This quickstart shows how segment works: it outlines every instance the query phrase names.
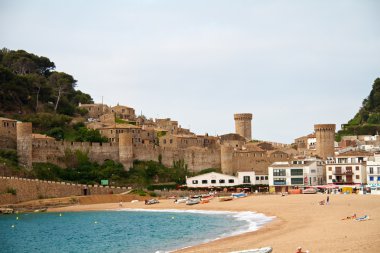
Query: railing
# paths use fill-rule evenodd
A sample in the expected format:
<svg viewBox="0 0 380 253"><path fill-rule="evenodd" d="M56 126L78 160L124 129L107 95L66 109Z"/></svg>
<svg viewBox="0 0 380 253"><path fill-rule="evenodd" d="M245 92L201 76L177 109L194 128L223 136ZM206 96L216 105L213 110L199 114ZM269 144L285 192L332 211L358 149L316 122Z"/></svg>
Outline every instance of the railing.
<svg viewBox="0 0 380 253"><path fill-rule="evenodd" d="M332 174L334 175L352 175L355 174L351 171L341 172L337 171Z"/></svg>

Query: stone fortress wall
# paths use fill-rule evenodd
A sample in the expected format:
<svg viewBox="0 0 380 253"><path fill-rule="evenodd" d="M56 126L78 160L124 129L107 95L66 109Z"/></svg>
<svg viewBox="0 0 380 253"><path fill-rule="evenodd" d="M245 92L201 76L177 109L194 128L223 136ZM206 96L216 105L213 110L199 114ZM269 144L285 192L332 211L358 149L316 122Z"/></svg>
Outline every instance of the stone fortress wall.
<svg viewBox="0 0 380 253"><path fill-rule="evenodd" d="M125 187L103 186L99 185L87 185L43 180L11 177L0 177L0 205L5 204L9 204L32 200L36 199L56 197L63 197L84 195L84 189L87 188L87 194L94 195L116 193L114 194L126 192L128 189ZM9 189L15 190L16 194L6 193Z"/></svg>
<svg viewBox="0 0 380 253"><path fill-rule="evenodd" d="M134 111L130 107L118 106L114 108L120 110L120 117L136 119L137 125L126 124L122 126L112 123L97 121L97 124L105 124L108 130L114 134L114 141L103 143L57 141L49 137L36 137L32 133L32 127L31 123L16 122L16 137L11 133L3 133L4 137L15 138L20 165L31 168L32 163L41 162L48 162L64 167L67 151L74 152L78 150L87 153L91 161L102 163L106 160L114 160L123 164L126 171L132 166L134 160L148 160L159 161L159 156L164 166L172 166L174 161L183 160L190 171L196 172L208 168L221 168L223 173L234 175L239 171L254 171L259 174L267 174L267 169L270 164L276 161L288 161L297 151L291 149L290 145L277 143L265 142L272 149L262 149L257 147L259 142L252 142L251 122L253 114L247 113L238 113L234 115L236 133L219 136L197 135L178 126L178 122L170 119L164 119L148 120L134 115ZM335 125L316 125L315 128L320 156L325 156L334 151L334 137ZM94 110L99 118L109 114L109 108L103 105L96 104L88 107ZM148 134L149 131L149 137L154 139L147 141L143 134ZM0 119L0 123L4 124L8 119ZM107 118L114 119L111 113ZM165 135L156 135L165 131ZM146 125L149 130L145 130Z"/></svg>

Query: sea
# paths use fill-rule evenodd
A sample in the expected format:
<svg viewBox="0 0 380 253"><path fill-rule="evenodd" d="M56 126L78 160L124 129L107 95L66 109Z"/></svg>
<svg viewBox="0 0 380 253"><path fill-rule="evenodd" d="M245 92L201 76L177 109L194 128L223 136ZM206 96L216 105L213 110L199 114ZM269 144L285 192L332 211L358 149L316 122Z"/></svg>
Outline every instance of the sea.
<svg viewBox="0 0 380 253"><path fill-rule="evenodd" d="M6 253L11 252L84 252L157 253L171 252L175 250L207 242L221 238L256 230L274 218L253 212L200 211L160 210L123 209L108 211L74 212L52 213L30 213L6 215L0 216L0 252Z"/></svg>

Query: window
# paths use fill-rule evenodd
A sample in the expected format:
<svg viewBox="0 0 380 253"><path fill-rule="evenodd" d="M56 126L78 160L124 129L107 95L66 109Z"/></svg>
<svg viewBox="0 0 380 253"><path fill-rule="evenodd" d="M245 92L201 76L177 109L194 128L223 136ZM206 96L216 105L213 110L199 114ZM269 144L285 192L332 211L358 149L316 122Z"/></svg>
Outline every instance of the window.
<svg viewBox="0 0 380 253"><path fill-rule="evenodd" d="M216 180L211 180L211 183L214 184L216 183Z"/></svg>
<svg viewBox="0 0 380 253"><path fill-rule="evenodd" d="M291 183L292 185L297 184L298 185L299 184L303 184L304 180L303 182L303 178L291 178Z"/></svg>
<svg viewBox="0 0 380 253"><path fill-rule="evenodd" d="M276 176L286 176L286 170L284 169L274 169L273 171L273 175Z"/></svg>
<svg viewBox="0 0 380 253"><path fill-rule="evenodd" d="M202 180L202 184L207 184L208 182L208 180Z"/></svg>
<svg viewBox="0 0 380 253"><path fill-rule="evenodd" d="M303 169L291 169L291 176L302 176L303 174Z"/></svg>
<svg viewBox="0 0 380 253"><path fill-rule="evenodd" d="M358 171L359 170L359 166L356 166L356 170Z"/></svg>
<svg viewBox="0 0 380 253"><path fill-rule="evenodd" d="M251 183L250 178L250 176L244 176L243 179L243 183Z"/></svg>
<svg viewBox="0 0 380 253"><path fill-rule="evenodd" d="M261 180L264 180L264 176L261 176Z"/></svg>
<svg viewBox="0 0 380 253"><path fill-rule="evenodd" d="M165 140L164 138L163 143L166 144L166 139Z"/></svg>
<svg viewBox="0 0 380 253"><path fill-rule="evenodd" d="M370 181L374 181L374 177L372 175L370 178Z"/></svg>
<svg viewBox="0 0 380 253"><path fill-rule="evenodd" d="M194 184L198 184L198 180L192 180L193 185Z"/></svg>
<svg viewBox="0 0 380 253"><path fill-rule="evenodd" d="M265 176L265 180L268 180L268 176Z"/></svg>
<svg viewBox="0 0 380 253"><path fill-rule="evenodd" d="M373 167L369 167L369 173L372 174L373 174Z"/></svg>
<svg viewBox="0 0 380 253"><path fill-rule="evenodd" d="M220 179L219 182L220 183L225 183L225 180L224 179Z"/></svg>
<svg viewBox="0 0 380 253"><path fill-rule="evenodd" d="M258 176L256 176L256 180L260 180L260 177Z"/></svg>
<svg viewBox="0 0 380 253"><path fill-rule="evenodd" d="M172 138L171 140L170 138L170 144L174 143L173 142Z"/></svg>
<svg viewBox="0 0 380 253"><path fill-rule="evenodd" d="M360 175L356 175L356 179L360 179Z"/></svg>
<svg viewBox="0 0 380 253"><path fill-rule="evenodd" d="M276 178L278 179L274 179L274 185L286 185L286 179L282 179Z"/></svg>
<svg viewBox="0 0 380 253"><path fill-rule="evenodd" d="M230 179L229 178L228 183L234 183L234 179Z"/></svg>
<svg viewBox="0 0 380 253"><path fill-rule="evenodd" d="M380 176L376 179L379 181L380 181Z"/></svg>
<svg viewBox="0 0 380 253"><path fill-rule="evenodd" d="M329 179L332 180L332 175L329 175Z"/></svg>

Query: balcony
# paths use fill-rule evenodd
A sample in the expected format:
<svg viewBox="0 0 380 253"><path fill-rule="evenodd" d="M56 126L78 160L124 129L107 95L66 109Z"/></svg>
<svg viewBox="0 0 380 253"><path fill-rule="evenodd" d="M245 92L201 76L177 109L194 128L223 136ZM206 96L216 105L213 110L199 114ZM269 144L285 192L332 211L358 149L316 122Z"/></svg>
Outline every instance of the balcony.
<svg viewBox="0 0 380 253"><path fill-rule="evenodd" d="M342 172L340 171L336 171L332 174L335 175L352 175L355 174L351 171Z"/></svg>
<svg viewBox="0 0 380 253"><path fill-rule="evenodd" d="M355 183L351 180L352 181L347 181L339 180L341 181L336 181L334 182L333 180L333 184L340 185L350 184L354 184Z"/></svg>

